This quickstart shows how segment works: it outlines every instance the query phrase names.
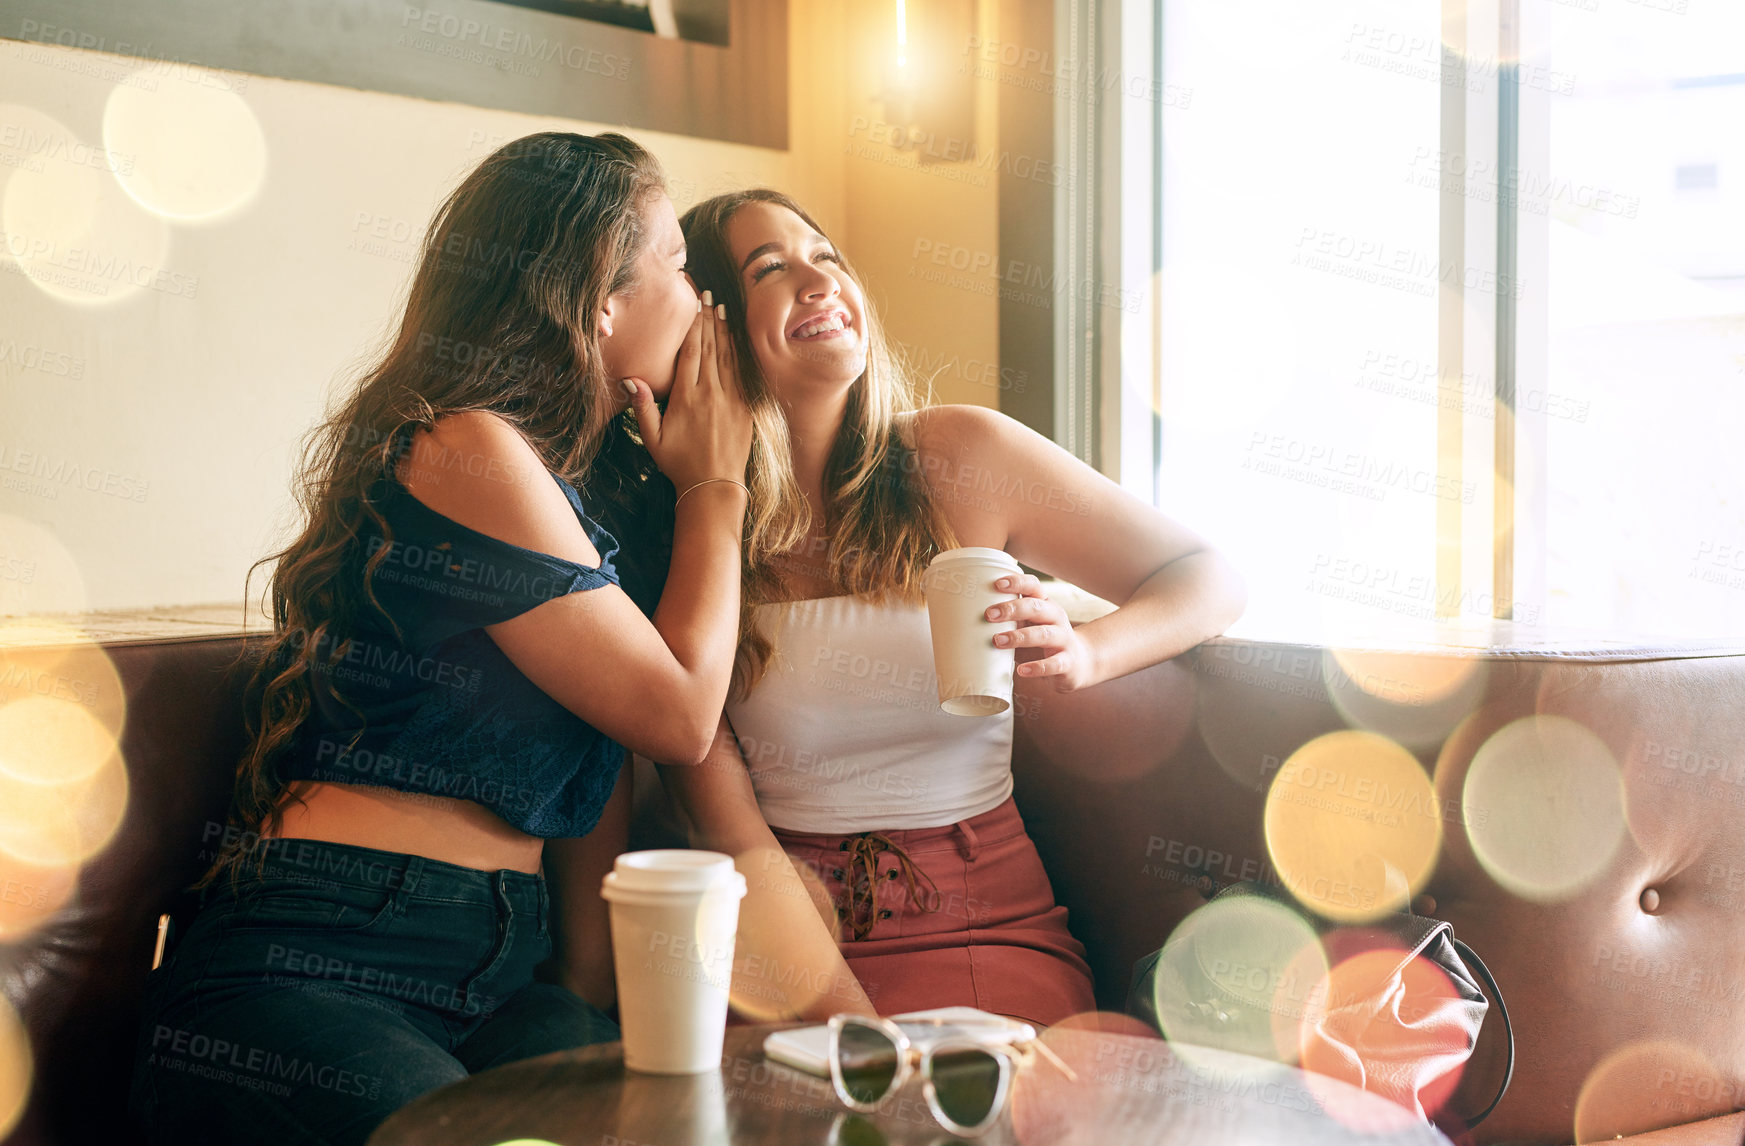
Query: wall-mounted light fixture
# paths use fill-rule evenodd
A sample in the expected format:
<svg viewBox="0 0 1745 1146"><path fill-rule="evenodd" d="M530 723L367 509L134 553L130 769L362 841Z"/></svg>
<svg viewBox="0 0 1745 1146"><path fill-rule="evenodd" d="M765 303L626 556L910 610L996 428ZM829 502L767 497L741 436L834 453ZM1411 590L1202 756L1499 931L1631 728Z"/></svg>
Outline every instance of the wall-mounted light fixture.
<svg viewBox="0 0 1745 1146"><path fill-rule="evenodd" d="M974 95L977 63L976 0L895 0L873 24L881 26L872 41L879 45L878 89L873 98L881 105L883 122L900 130L893 135L923 163L973 160L975 153Z"/></svg>

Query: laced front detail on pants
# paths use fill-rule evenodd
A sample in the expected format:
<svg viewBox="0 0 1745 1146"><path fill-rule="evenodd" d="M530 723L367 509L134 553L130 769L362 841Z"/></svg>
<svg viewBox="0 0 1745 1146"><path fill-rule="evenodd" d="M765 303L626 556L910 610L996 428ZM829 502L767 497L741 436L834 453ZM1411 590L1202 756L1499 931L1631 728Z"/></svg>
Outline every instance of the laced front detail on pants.
<svg viewBox="0 0 1745 1146"><path fill-rule="evenodd" d="M941 909L943 897L933 879L918 868L903 849L879 831L850 836L842 842L841 848L849 853L842 879L848 890L846 908L839 904L854 940L862 940L868 937L880 919L891 913L880 909L878 890L881 880L878 869L878 856L886 851L894 856L897 866L891 869L885 879L895 879L901 873L913 902L924 912L935 912ZM926 884L929 898L923 899L920 884Z"/></svg>

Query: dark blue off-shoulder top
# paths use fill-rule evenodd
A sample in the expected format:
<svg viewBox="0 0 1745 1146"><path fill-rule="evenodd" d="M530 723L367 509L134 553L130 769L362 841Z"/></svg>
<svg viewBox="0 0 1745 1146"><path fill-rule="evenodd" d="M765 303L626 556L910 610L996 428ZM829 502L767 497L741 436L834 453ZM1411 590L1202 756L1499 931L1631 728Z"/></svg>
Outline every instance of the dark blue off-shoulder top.
<svg viewBox="0 0 1745 1146"><path fill-rule="evenodd" d="M325 640L322 654L344 646L344 656L314 679L314 706L280 761L280 777L378 786L476 801L524 832L543 838L580 837L592 829L613 789L624 757L623 747L563 707L519 671L482 627L512 618L552 599L617 583L615 536L588 515L577 489L553 473L602 560L595 568L498 540L460 524L421 503L397 481L391 469L370 488L369 496L389 525L391 541L365 515L358 549L344 575L361 586L365 562L385 547L388 551L370 580L380 610L360 598L351 631ZM648 613L654 604L639 592L633 598Z"/></svg>

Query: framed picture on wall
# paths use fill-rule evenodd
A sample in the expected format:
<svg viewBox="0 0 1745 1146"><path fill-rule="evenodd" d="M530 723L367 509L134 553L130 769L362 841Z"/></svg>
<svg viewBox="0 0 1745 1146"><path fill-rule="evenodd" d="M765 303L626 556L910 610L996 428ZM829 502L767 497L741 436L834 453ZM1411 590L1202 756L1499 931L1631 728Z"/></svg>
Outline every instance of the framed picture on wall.
<svg viewBox="0 0 1745 1146"><path fill-rule="evenodd" d="M0 0L0 37L83 48L156 62L210 67L783 149L787 147L787 0L149 0Z"/></svg>
<svg viewBox="0 0 1745 1146"><path fill-rule="evenodd" d="M671 39L680 39L726 46L729 42L731 0L574 0L495 0L501 3L637 29Z"/></svg>

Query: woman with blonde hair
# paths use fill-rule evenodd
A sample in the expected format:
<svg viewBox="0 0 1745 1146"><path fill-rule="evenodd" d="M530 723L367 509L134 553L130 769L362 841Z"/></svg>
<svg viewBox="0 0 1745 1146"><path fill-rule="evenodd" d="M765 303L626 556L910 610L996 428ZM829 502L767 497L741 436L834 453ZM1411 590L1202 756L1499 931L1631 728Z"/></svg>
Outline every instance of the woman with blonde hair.
<svg viewBox="0 0 1745 1146"><path fill-rule="evenodd" d="M845 1009L887 1014L958 1003L1046 1024L1094 1007L1089 972L1011 797L1012 714L972 718L944 714L937 701L921 575L934 554L957 547L991 547L1120 605L1111 613L1075 628L1033 574L1003 576L994 586L1014 599L988 609L987 618L1016 624L993 643L1022 652L1016 674L1077 690L1167 659L1224 630L1243 610L1241 577L1201 539L1013 419L978 406L920 406L913 381L889 355L860 280L817 223L791 198L758 189L708 199L682 217L694 279L724 301L756 428L735 686L706 768L662 772L697 844L737 855L753 889L742 912L742 968L757 965L790 989L765 1011L818 1016ZM740 990L754 1011L769 990L742 976Z"/></svg>

